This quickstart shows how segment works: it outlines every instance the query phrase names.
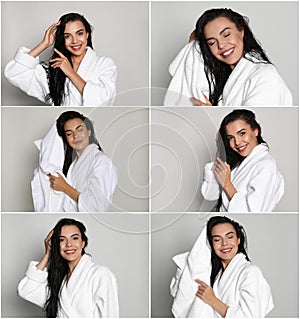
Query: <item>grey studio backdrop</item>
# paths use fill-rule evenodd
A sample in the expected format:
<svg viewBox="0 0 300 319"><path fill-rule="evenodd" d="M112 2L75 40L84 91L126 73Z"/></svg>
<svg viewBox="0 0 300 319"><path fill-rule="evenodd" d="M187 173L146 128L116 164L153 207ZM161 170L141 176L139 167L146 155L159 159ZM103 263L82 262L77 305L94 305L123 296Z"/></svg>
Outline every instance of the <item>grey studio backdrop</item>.
<svg viewBox="0 0 300 319"><path fill-rule="evenodd" d="M33 141L43 138L61 113L68 110L75 110L80 112L91 119L94 124L96 135L105 153L110 156L118 171L118 183L113 198L113 203L109 211L124 211L137 212L149 210L149 185L148 163L149 153L148 148L149 140L148 109L144 108L117 107L113 108L61 108L39 107L2 107L1 139L2 151L1 163L2 203L2 211L10 212L27 211L33 211L33 206L31 192L31 181L34 169L38 164L39 153Z"/></svg>
<svg viewBox="0 0 300 319"><path fill-rule="evenodd" d="M203 12L210 8L220 8L225 7L230 8L242 14L250 19L249 24L254 34L286 83L293 94L294 105L298 105L299 97L299 76L298 72L299 62L298 58L299 52L298 1L195 1L191 2L180 1L176 2L168 1L166 2L153 2L151 8L151 38L152 42L151 49L151 62L152 92L151 105L162 105L164 95L170 81L171 77L168 71L169 65L182 48L188 43L190 33L194 30L196 22Z"/></svg>
<svg viewBox="0 0 300 319"><path fill-rule="evenodd" d="M31 48L35 46L43 39L44 33L48 27L59 19L63 14L70 12L77 12L84 15L94 28L93 33L93 45L96 52L99 56L108 56L113 59L117 67L118 73L117 88L118 94L114 105L126 105L130 106L141 105L149 105L148 99L149 73L148 69L149 57L149 26L148 3L140 1L35 1L1 1L2 11L1 19L2 35L1 55L2 59L2 105L26 105L30 106L37 105L42 105L42 102L30 97L10 84L3 76L4 67L13 57L20 46ZM41 54L41 61L48 60L50 56L50 48Z"/></svg>
<svg viewBox="0 0 300 319"><path fill-rule="evenodd" d="M214 160L216 152L215 137L221 121L233 108L204 107L180 108L154 108L151 112L151 211L179 212L190 211L210 211L215 205L215 201L205 201L201 194L201 186L205 164ZM275 160L279 169L285 181L285 194L274 211L298 212L298 203L299 186L298 182L299 164L299 137L298 108L292 107L282 107L276 108L262 107L247 108L255 113L256 117L262 128L262 136L269 146L270 153Z"/></svg>
<svg viewBox="0 0 300 319"><path fill-rule="evenodd" d="M30 260L40 260L44 252L44 238L60 218L68 217L76 219L84 223L87 228L87 234L89 242L86 252L91 254L94 262L109 267L117 278L120 309L120 316L136 318L148 317L149 267L148 232L148 216L144 214L133 214L121 213L105 215L95 214L74 214L70 215L52 214L2 214L2 272L1 285L2 291L1 298L2 310L1 317L43 317L42 309L20 298L17 294L17 284L24 276Z"/></svg>
<svg viewBox="0 0 300 319"><path fill-rule="evenodd" d="M298 308L299 304L299 267L298 214L290 214L229 214L225 216L239 222L245 228L248 239L248 254L251 261L261 269L271 288L274 304L274 308L267 317L273 318L299 318ZM210 216L206 214L158 214L153 214L151 223L152 227L151 246L151 267L152 281L151 285L152 317L172 317L171 308L173 299L169 292L170 282L176 271L176 266L172 260L173 256L190 250L198 237L203 226Z"/></svg>

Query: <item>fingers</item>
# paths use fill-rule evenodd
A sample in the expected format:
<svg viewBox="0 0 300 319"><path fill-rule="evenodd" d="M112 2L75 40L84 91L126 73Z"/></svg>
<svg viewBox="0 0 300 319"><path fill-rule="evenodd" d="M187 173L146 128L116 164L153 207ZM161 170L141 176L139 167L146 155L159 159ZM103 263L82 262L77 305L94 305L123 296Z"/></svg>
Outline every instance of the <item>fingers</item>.
<svg viewBox="0 0 300 319"><path fill-rule="evenodd" d="M60 51L55 48L54 47L54 51L62 58L66 58Z"/></svg>
<svg viewBox="0 0 300 319"><path fill-rule="evenodd" d="M191 97L190 99L194 106L204 106L205 104L201 102L201 100L194 98L196 97Z"/></svg>

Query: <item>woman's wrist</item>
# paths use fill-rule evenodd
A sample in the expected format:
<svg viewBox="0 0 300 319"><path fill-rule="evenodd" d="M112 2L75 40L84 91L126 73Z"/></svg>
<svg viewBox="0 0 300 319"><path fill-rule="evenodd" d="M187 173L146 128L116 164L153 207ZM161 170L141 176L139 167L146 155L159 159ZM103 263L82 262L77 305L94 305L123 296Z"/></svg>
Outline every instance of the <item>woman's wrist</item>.
<svg viewBox="0 0 300 319"><path fill-rule="evenodd" d="M225 183L227 182L224 183L223 188L224 192L226 193L227 197L229 200L230 201L237 191L234 186L231 182L230 180L229 182Z"/></svg>

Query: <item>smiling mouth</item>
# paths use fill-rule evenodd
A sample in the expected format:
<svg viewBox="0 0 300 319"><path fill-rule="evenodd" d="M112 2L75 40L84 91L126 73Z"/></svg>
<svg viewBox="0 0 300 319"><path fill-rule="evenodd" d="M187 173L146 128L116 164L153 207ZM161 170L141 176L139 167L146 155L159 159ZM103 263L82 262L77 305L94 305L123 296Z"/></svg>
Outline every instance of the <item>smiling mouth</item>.
<svg viewBox="0 0 300 319"><path fill-rule="evenodd" d="M221 54L224 58L229 58L227 57L231 56L232 52L233 54L234 48L232 48L226 51Z"/></svg>
<svg viewBox="0 0 300 319"><path fill-rule="evenodd" d="M233 248L225 248L227 249L223 249L220 251L224 254L230 253L232 249Z"/></svg>
<svg viewBox="0 0 300 319"><path fill-rule="evenodd" d="M245 146L237 147L236 148L237 152L241 153L245 151L247 147L247 145L243 145Z"/></svg>
<svg viewBox="0 0 300 319"><path fill-rule="evenodd" d="M72 49L76 51L80 50L81 49L81 45L76 45L78 46L71 46Z"/></svg>
<svg viewBox="0 0 300 319"><path fill-rule="evenodd" d="M68 254L73 254L77 251L74 249L72 250L66 250L65 253Z"/></svg>

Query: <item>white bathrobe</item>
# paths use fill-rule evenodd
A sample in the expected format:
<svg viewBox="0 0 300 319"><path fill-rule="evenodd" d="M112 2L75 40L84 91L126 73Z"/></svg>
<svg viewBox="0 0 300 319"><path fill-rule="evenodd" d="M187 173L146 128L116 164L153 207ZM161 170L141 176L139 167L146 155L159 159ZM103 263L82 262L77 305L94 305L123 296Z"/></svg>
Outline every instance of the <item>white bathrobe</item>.
<svg viewBox="0 0 300 319"><path fill-rule="evenodd" d="M287 86L276 69L272 64L262 63L246 54L246 58L242 58L232 72L229 77L225 85L219 105L222 106L255 106L260 105L281 106L285 105L289 106L293 105L292 95ZM184 47L170 65L169 71L173 78L170 82L164 103L165 106L188 106L193 104L189 100L192 96L203 101L202 92L208 97L208 92L209 88L204 71L204 66L201 54L198 45L193 41Z"/></svg>
<svg viewBox="0 0 300 319"><path fill-rule="evenodd" d="M90 144L84 151L79 158L74 160L69 169L66 180L69 184L80 192L78 203L62 192L51 190L48 174L54 175L58 172L65 178L62 172L64 160L64 149L62 140L57 131L55 123L47 133L43 139L35 142L40 151L38 167L35 169L33 178L31 184L34 210L38 212L46 212L53 211L58 212L62 211L71 212L102 212L107 211L112 201L112 197L117 183L117 170L109 157L99 150L97 144Z"/></svg>
<svg viewBox="0 0 300 319"><path fill-rule="evenodd" d="M86 82L82 96L69 78L66 78L65 87L65 99L62 105L69 106L90 106L111 105L116 94L116 82L117 74L116 67L112 59L108 57L98 57L95 51L88 47L85 55L80 64L77 72ZM46 97L49 93L49 89L46 71L40 63L39 56L35 58L28 54L30 50L22 46L17 52L13 60L8 63L5 69L4 74L8 81L15 86L19 88L29 95L34 97L46 103Z"/></svg>
<svg viewBox="0 0 300 319"><path fill-rule="evenodd" d="M234 168L231 172L231 180L237 192L230 201L222 189L222 204L220 208L220 212L272 212L284 194L284 181L282 176L278 170L275 160L270 155L266 144L258 144L252 151L242 162L238 167ZM218 200L220 193L220 186L211 170L214 162L206 164L204 174L204 178L201 189L202 194L206 200Z"/></svg>
<svg viewBox="0 0 300 319"><path fill-rule="evenodd" d="M115 276L107 267L98 265L91 261L91 256L83 255L73 272L67 285L63 280L61 291L60 301L61 307L58 312L58 317L63 318L86 318L99 317L103 318L110 317L119 317L119 310L117 284ZM36 269L37 262L31 261L27 270L26 275L20 282L18 286L18 293L22 298L43 308L47 299L48 288L47 287L47 281L48 273L46 268L44 271Z"/></svg>
<svg viewBox="0 0 300 319"><path fill-rule="evenodd" d="M244 254L238 253L231 261L222 275L219 273L215 281L213 288L216 297L226 304L228 307L226 314L226 318L238 318L265 317L274 307L270 288L258 267L247 261ZM211 253L206 240L206 226L201 233L191 251L186 253L175 256L173 259L177 266L176 276L172 280L170 288L171 295L175 298L171 309L176 318L215 318L222 316L210 306L202 301L196 294L198 289L198 284L194 281L197 279L204 281L208 285L210 284L211 262Z"/></svg>

